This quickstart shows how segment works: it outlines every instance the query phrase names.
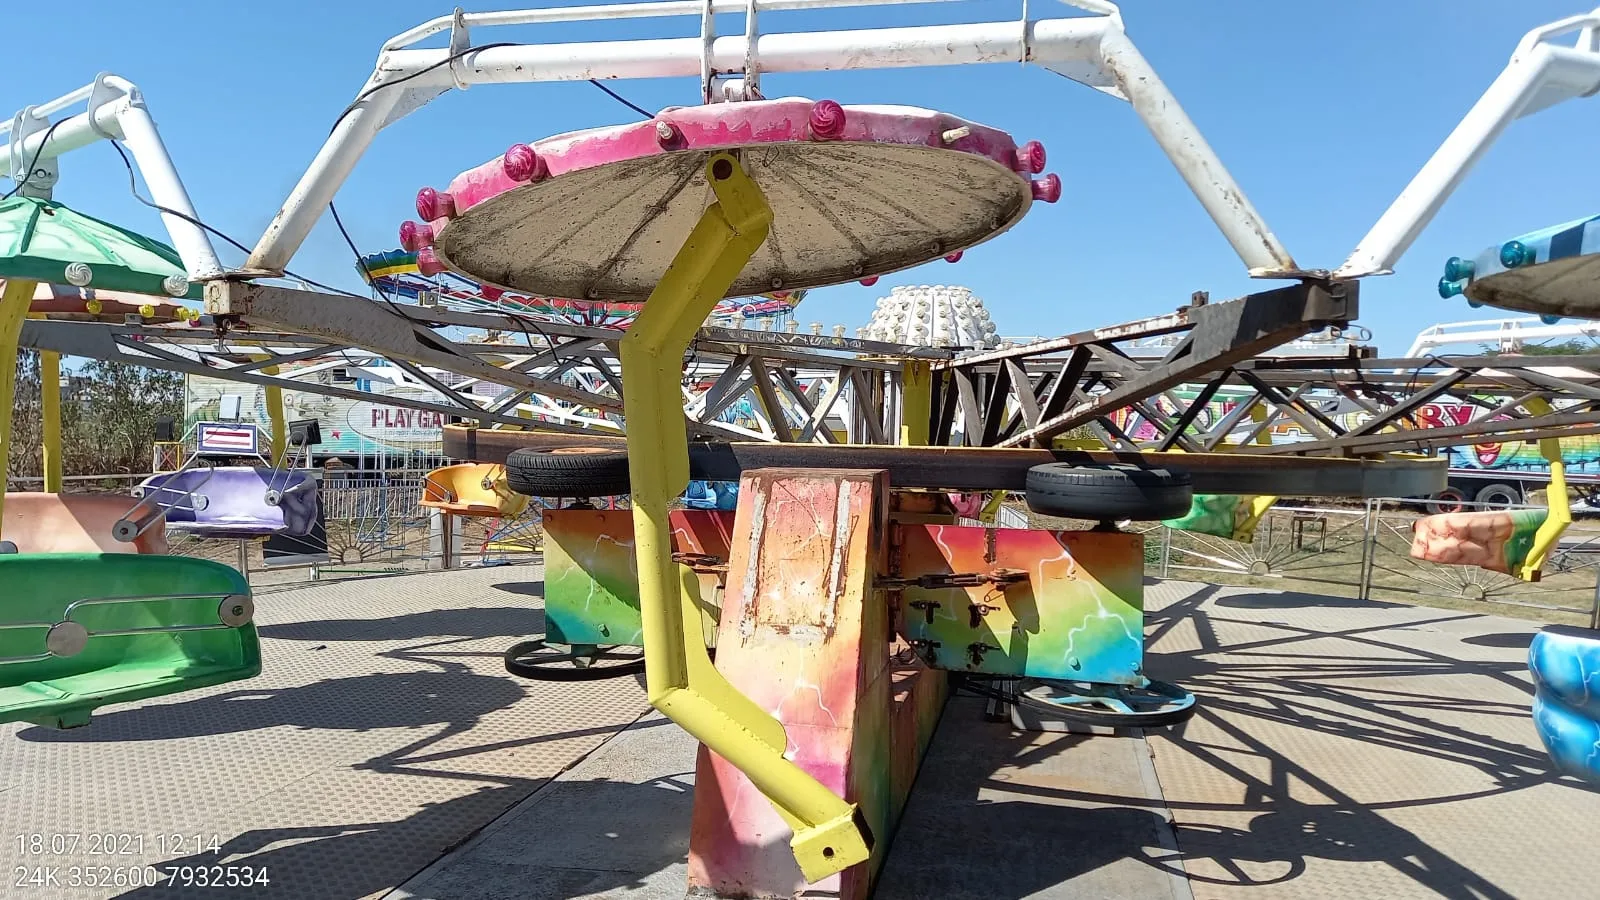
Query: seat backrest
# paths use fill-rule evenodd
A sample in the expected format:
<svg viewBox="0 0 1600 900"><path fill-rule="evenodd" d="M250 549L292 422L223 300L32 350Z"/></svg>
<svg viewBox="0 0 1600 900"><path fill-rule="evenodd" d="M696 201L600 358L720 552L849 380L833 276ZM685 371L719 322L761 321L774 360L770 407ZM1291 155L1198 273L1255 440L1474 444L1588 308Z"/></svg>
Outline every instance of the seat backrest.
<svg viewBox="0 0 1600 900"><path fill-rule="evenodd" d="M15 543L20 553L47 553L88 552L166 554L167 544L163 530L158 527L149 529L133 543L120 543L112 537L112 527L138 503L135 498L117 495L23 493L7 493L4 504L4 520L0 527L0 537Z"/></svg>

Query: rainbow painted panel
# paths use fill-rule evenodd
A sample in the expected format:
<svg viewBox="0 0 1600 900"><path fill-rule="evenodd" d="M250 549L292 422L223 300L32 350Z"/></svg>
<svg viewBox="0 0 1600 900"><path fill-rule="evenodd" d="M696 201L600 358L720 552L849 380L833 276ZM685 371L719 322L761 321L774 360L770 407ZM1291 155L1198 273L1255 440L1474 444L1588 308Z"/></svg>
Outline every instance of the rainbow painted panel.
<svg viewBox="0 0 1600 900"><path fill-rule="evenodd" d="M1548 626L1534 638L1530 647L1528 664L1536 686L1533 715L1536 728L1557 769L1600 786L1600 631L1566 626Z"/></svg>
<svg viewBox="0 0 1600 900"><path fill-rule="evenodd" d="M643 645L631 510L600 510L566 509L545 511L545 599L546 639L554 643L603 645Z"/></svg>
<svg viewBox="0 0 1600 900"><path fill-rule="evenodd" d="M900 525L900 577L913 578L1011 568L1027 571L1027 580L1006 587L904 588L898 601L900 627L908 640L937 643L920 645L936 667L953 670L1107 683L1136 683L1142 676L1143 626L1143 536L1134 533L1005 529L942 525Z"/></svg>
<svg viewBox="0 0 1600 900"><path fill-rule="evenodd" d="M552 643L642 646L632 510L562 509L543 512L545 535L545 599L546 639ZM674 550L727 560L733 512L710 510L672 510L669 517ZM716 624L721 601L721 576L708 572L700 575L703 625L708 646L714 646Z"/></svg>

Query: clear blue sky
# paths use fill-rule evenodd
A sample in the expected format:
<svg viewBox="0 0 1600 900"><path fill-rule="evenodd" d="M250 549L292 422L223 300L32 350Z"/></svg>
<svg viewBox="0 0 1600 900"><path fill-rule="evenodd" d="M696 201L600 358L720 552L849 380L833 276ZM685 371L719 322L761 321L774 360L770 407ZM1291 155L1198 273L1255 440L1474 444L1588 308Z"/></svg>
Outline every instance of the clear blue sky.
<svg viewBox="0 0 1600 900"><path fill-rule="evenodd" d="M1210 3L1127 0L1122 6L1129 33L1189 112L1281 239L1304 267L1335 267L1502 67L1526 29L1585 10L1584 0L1406 0L1219 0ZM765 77L766 94L934 107L1041 140L1065 183L1063 203L1038 207L1017 229L952 265L940 262L884 279L873 289L852 285L816 291L798 311L802 322L865 324L873 299L895 284L966 284L985 299L1003 334L1055 334L1167 311L1201 288L1220 300L1257 287L1127 105L1038 68L998 65ZM148 0L137 4L76 0L34 7L11 41L26 43L0 84L2 114L74 90L100 71L116 72L141 86L204 220L252 245L366 76L384 39L452 8L446 1ZM1446 256L1471 255L1514 234L1593 213L1600 204L1600 172L1584 149L1600 144L1600 101L1572 101L1514 125L1400 263L1398 275L1367 281L1360 318L1386 353L1402 352L1419 329L1433 323L1496 316L1436 297L1434 285ZM337 198L362 252L393 248L418 186L440 184L516 142L635 117L589 84L485 86L444 96L382 134ZM103 144L65 156L57 198L83 211L162 237L159 220L128 197L125 174L111 148ZM970 0L966 3L768 14L767 31L1013 19L1020 0ZM477 32L477 40L557 41L693 35L698 23L680 19ZM348 252L326 217L293 263L308 276L360 290ZM615 89L648 109L697 102L697 84L686 79L613 82ZM1076 14L1051 0L1030 0L1033 18ZM720 28L740 29L736 15Z"/></svg>

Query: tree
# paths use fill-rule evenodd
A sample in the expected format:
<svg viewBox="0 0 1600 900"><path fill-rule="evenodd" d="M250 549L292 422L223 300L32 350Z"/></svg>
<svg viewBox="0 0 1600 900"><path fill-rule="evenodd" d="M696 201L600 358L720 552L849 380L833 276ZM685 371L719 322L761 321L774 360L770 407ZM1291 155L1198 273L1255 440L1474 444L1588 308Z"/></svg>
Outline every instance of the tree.
<svg viewBox="0 0 1600 900"><path fill-rule="evenodd" d="M90 361L81 372L85 379L74 403L63 402L64 470L72 474L138 473L148 471L158 418L167 417L182 421L185 385L183 374L112 362ZM67 407L72 406L76 414L68 421Z"/></svg>
<svg viewBox="0 0 1600 900"><path fill-rule="evenodd" d="M145 472L149 469L156 419L167 415L181 422L185 392L183 375L117 363L91 361L75 373L62 372L65 389L61 404L63 467L64 475L89 475ZM24 349L17 358L17 384L10 436L11 441L8 474L13 477L39 477L42 473L42 424L40 354Z"/></svg>
<svg viewBox="0 0 1600 900"><path fill-rule="evenodd" d="M1514 350L1503 350L1485 345L1481 345L1481 354L1487 356L1565 356L1592 355L1600 353L1600 347L1591 342L1580 339L1570 339L1562 342L1543 344L1525 344Z"/></svg>

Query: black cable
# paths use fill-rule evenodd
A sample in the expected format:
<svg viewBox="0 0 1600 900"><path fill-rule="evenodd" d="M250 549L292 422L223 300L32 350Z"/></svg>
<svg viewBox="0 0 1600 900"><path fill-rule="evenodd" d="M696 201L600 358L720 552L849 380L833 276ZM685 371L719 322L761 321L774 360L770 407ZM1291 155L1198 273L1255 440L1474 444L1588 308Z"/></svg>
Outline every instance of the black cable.
<svg viewBox="0 0 1600 900"><path fill-rule="evenodd" d="M65 119L61 119L51 124L45 132L44 137L29 163L11 190L1 197L0 201L8 200L18 193L31 177L34 167L38 162L46 145L55 131Z"/></svg>
<svg viewBox="0 0 1600 900"><path fill-rule="evenodd" d="M638 113L647 119L654 118L654 114L631 102L598 80L590 78L588 82L630 109Z"/></svg>
<svg viewBox="0 0 1600 900"><path fill-rule="evenodd" d="M447 65L478 51L520 45L514 42L497 42L469 48L438 61L410 74L374 86L359 94L336 118L330 130L336 129L340 122L352 112L358 105L378 92L387 88L404 83Z"/></svg>
<svg viewBox="0 0 1600 900"><path fill-rule="evenodd" d="M182 212L158 204L144 197L138 192L135 174L132 165L119 141L111 140L111 144L121 158L128 172L130 180L130 192L137 201L161 213L174 216L223 240L235 248L246 254L253 252L251 248L218 229ZM289 277L321 289L328 292L364 300L368 298L347 290L327 285L285 269L284 274Z"/></svg>

